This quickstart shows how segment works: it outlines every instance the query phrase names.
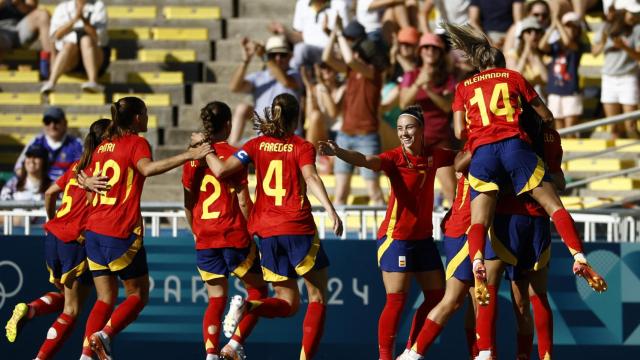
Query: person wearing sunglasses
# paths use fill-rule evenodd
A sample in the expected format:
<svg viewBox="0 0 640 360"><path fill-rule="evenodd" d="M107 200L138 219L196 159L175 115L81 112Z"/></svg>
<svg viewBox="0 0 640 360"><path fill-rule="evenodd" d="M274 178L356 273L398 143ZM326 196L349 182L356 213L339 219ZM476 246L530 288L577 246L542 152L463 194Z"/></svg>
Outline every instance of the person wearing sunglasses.
<svg viewBox="0 0 640 360"><path fill-rule="evenodd" d="M35 145L44 149L47 153L49 168L47 173L50 180L55 181L77 160L81 157L83 146L80 139L67 133L67 123L66 116L63 110L59 107L52 106L45 109L43 116L43 131L25 146L14 167L14 172L19 176L23 171L23 163L28 149Z"/></svg>
<svg viewBox="0 0 640 360"><path fill-rule="evenodd" d="M539 48L539 44L543 34L543 29L535 17L529 16L520 22L518 34L519 43L515 52L508 53L506 57L507 64L507 68L514 70L522 74L527 81L541 94L541 89L547 82L548 76L546 66L543 61L543 55Z"/></svg>

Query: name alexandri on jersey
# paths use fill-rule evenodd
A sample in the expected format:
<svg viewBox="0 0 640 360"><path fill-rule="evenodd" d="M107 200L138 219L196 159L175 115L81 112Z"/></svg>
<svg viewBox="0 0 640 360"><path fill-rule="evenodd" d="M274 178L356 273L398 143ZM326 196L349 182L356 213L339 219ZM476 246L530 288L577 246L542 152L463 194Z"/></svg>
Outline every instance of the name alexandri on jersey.
<svg viewBox="0 0 640 360"><path fill-rule="evenodd" d="M507 72L493 72L495 73L479 74L477 75L464 81L464 86L468 86L475 83L486 80L490 79L501 78L509 78L509 73Z"/></svg>

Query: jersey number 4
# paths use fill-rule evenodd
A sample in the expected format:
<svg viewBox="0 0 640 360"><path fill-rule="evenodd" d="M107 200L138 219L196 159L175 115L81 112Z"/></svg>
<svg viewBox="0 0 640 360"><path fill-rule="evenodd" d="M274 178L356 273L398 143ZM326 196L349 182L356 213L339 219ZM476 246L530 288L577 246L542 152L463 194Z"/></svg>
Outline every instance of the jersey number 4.
<svg viewBox="0 0 640 360"><path fill-rule="evenodd" d="M508 84L506 83L497 83L494 87L490 101L489 108L492 113L497 116L505 116L507 122L514 122L514 116L515 111L510 102ZM474 96L469 101L470 105L477 105L480 113L483 127L490 124L490 120L484 99L484 95L481 88L474 88ZM498 103L499 99L502 99L503 107L498 107Z"/></svg>
<svg viewBox="0 0 640 360"><path fill-rule="evenodd" d="M283 160L271 160L268 167L267 171L263 180L262 185L264 193L268 196L274 197L276 206L283 206L283 199L286 195L286 189L283 188ZM272 179L274 180L274 187L271 187Z"/></svg>

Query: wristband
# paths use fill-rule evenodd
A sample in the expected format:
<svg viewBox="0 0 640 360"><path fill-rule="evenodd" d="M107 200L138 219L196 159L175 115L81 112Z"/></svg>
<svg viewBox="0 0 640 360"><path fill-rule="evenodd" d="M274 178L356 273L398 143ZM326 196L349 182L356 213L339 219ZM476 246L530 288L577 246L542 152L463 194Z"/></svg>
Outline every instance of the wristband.
<svg viewBox="0 0 640 360"><path fill-rule="evenodd" d="M585 264L588 263L586 258L584 254L580 252L579 252L574 255L574 261Z"/></svg>

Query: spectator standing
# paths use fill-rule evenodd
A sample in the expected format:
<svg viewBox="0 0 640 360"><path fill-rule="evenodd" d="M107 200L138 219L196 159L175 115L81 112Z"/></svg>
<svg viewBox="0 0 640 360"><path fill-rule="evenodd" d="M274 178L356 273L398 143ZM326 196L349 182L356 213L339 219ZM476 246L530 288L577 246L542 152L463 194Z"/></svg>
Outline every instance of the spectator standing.
<svg viewBox="0 0 640 360"><path fill-rule="evenodd" d="M526 16L535 18L541 28L545 31L551 26L551 18L557 16L561 17L566 11L559 8L563 7L556 1L550 4L544 0L533 0L525 4ZM519 44L518 34L522 32L522 21L516 21L509 29L505 37L505 41L503 47L503 53L508 56L515 54ZM548 41L552 43L558 40L558 34L554 31Z"/></svg>
<svg viewBox="0 0 640 360"><path fill-rule="evenodd" d="M456 82L454 75L448 71L447 56L444 43L439 36L431 33L426 33L421 36L419 44L419 67L404 74L400 87L400 107L405 108L415 103L421 107L425 123L424 130L424 140L426 146L445 148L452 148L453 133L451 128L450 119L451 106L455 90ZM436 175L442 186L442 192L451 205L453 201L456 184L455 172L452 166L438 168Z"/></svg>
<svg viewBox="0 0 640 360"><path fill-rule="evenodd" d="M469 22L469 7L471 3L471 0L425 0L423 5L420 10L419 21L420 29L423 33L434 32L437 34L444 34L444 29L439 25L444 22L459 24L464 24ZM438 10L438 17L435 22L435 29L432 29L429 23L430 12L435 9L434 8Z"/></svg>
<svg viewBox="0 0 640 360"><path fill-rule="evenodd" d="M80 86L83 91L95 93L102 92L104 88L98 82L98 78L106 71L110 60L110 49L107 45L107 12L104 3L100 0L67 0L59 4L55 9L51 20L50 35L55 41L55 47L58 52L52 67L50 79L41 86L41 93L48 93L53 91L60 76L73 71L86 72L88 80Z"/></svg>
<svg viewBox="0 0 640 360"><path fill-rule="evenodd" d="M356 4L356 20L364 26L368 38L379 46L384 47L390 44L392 34L399 28L403 28L415 25L417 21L414 16L417 12L418 3L414 0L355 0Z"/></svg>
<svg viewBox="0 0 640 360"><path fill-rule="evenodd" d="M541 40L539 46L541 50L551 56L551 61L548 66L548 80L547 84L548 106L555 118L555 125L557 129L574 125L582 114L583 108L582 95L580 94L578 70L582 54L590 50L590 44L583 40L580 16L574 12L568 12L563 15L560 22L557 16L553 18L551 26ZM557 30L561 37L551 45L548 40L552 35Z"/></svg>
<svg viewBox="0 0 640 360"><path fill-rule="evenodd" d="M24 47L31 43L38 36L42 49L40 52L40 74L42 78L48 78L50 73L50 62L52 59L53 44L49 36L50 22L50 16L47 11L38 7L38 0L0 0L0 56L5 52L12 49Z"/></svg>
<svg viewBox="0 0 640 360"><path fill-rule="evenodd" d="M233 114L232 130L228 140L230 144L235 145L239 144L244 130L245 122L252 117L254 111L261 113L270 106L274 98L281 93L291 94L299 100L303 86L299 71L289 66L291 58L291 50L285 36L278 35L270 37L264 46L247 38L240 40L243 51L242 62L235 71L230 84L230 90L235 93L244 93L251 94L253 98L253 104L240 103ZM254 55L265 61L266 69L246 75L246 70Z"/></svg>
<svg viewBox="0 0 640 360"><path fill-rule="evenodd" d="M52 181L56 180L65 173L72 163L81 157L83 146L81 140L71 135L67 134L67 121L64 111L58 107L49 107L45 109L43 116L43 132L32 140L25 148L15 164L14 170L19 177L24 171L23 164L26 157L26 152L34 146L40 147L44 149L48 156L48 178Z"/></svg>
<svg viewBox="0 0 640 360"><path fill-rule="evenodd" d="M494 46L501 48L503 46L506 33L513 23L522 19L523 9L523 0L472 0L469 9L469 23L475 28L485 33L490 39Z"/></svg>
<svg viewBox="0 0 640 360"><path fill-rule="evenodd" d="M21 164L22 171L11 178L2 189L0 195L0 199L4 201L8 200L23 201L39 201L43 199L43 195L51 182L47 174L48 161L47 150L38 144L34 144L27 149Z"/></svg>
<svg viewBox="0 0 640 360"><path fill-rule="evenodd" d="M382 77L382 70L384 66L384 61L373 42L365 39L365 28L356 21L352 21L343 31L341 22L338 22L331 34L329 46L325 50L323 54L323 61L336 70L347 74L346 94L343 100L343 114L344 118L341 130L337 134L336 141L341 148L357 151L367 155L380 154L379 121L378 117L381 99ZM336 178L335 196L334 203L344 205L350 192L350 183L353 166L343 161L336 159L334 170ZM366 182L371 203L379 205L384 203L382 192L380 188L378 174L367 169L363 169L361 173ZM341 59L335 56L333 49L336 42L340 51Z"/></svg>
<svg viewBox="0 0 640 360"><path fill-rule="evenodd" d="M640 57L640 25L638 25L638 13L640 13L640 5L636 2L628 2L623 9L613 11L609 13L607 22L600 32L596 33L592 50L593 55L598 55L604 51L604 62L602 69L601 101L603 105L605 114L607 117L636 110L638 106L639 96L638 74ZM612 136L619 137L625 136L632 138L638 138L638 132L635 119L626 121L623 126L619 125L614 126Z"/></svg>
<svg viewBox="0 0 640 360"><path fill-rule="evenodd" d="M547 82L547 69L543 59L543 55L539 49L540 41L543 35L542 28L537 20L533 17L527 17L520 22L520 30L518 34L518 47L515 53L506 56L507 68L517 71L541 94L543 87Z"/></svg>

